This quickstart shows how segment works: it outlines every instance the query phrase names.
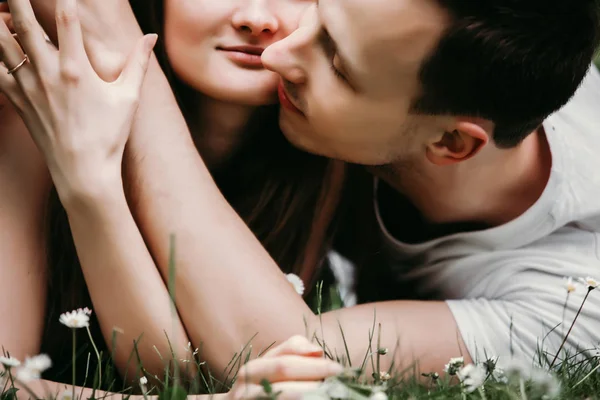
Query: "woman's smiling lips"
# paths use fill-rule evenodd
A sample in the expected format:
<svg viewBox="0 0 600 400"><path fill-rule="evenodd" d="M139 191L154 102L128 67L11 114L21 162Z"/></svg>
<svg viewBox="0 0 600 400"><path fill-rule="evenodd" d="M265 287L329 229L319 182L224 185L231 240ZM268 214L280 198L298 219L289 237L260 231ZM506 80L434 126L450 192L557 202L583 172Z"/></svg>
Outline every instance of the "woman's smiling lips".
<svg viewBox="0 0 600 400"><path fill-rule="evenodd" d="M264 68L261 58L264 48L255 46L232 46L230 47L217 47L217 50L225 53L228 58L237 64L243 67L247 68L260 69Z"/></svg>

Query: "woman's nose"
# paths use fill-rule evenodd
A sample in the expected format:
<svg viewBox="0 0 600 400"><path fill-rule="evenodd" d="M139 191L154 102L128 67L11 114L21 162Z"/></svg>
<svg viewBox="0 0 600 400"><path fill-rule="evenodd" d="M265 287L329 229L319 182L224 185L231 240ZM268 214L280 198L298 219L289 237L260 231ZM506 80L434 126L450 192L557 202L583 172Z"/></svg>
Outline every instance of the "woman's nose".
<svg viewBox="0 0 600 400"><path fill-rule="evenodd" d="M253 36L259 36L263 34L267 34L274 35L279 29L279 21L275 14L271 12L270 8L265 0L243 0L245 4L237 10L232 19L232 23L235 29Z"/></svg>

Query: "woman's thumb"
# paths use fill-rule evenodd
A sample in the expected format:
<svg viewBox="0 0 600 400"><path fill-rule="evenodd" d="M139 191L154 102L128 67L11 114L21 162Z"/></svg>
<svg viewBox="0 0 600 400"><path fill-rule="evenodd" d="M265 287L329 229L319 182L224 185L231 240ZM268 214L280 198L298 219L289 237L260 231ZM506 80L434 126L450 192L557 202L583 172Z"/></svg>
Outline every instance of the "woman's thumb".
<svg viewBox="0 0 600 400"><path fill-rule="evenodd" d="M154 34L148 34L139 40L129 57L118 80L131 87L136 93L140 93L149 64L150 59L158 38L158 35Z"/></svg>

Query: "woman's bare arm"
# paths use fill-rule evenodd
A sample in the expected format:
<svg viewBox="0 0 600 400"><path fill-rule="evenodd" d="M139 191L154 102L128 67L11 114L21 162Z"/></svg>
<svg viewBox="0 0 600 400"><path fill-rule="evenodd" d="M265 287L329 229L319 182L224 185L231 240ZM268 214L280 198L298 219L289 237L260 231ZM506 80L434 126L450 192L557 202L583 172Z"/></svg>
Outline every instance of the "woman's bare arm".
<svg viewBox="0 0 600 400"><path fill-rule="evenodd" d="M143 78L140 63L151 51L145 43L138 43L135 54L137 58L131 61L120 84L108 84L100 80L90 68L82 48L76 13L69 2L62 2L57 20L62 32L60 50L53 49L45 43L27 2L9 0L14 25L23 49L16 43L4 25L0 26L0 40L3 49L2 60L10 65L21 59L24 50L37 66L20 71L13 82L10 78L0 81L1 89L18 106L31 135L43 154L58 193L66 210L86 283L106 341L110 344L115 326L122 331L116 343L115 361L121 372L126 369L135 343L146 368L151 374L162 376L164 364L156 350L169 360L173 348L180 358L187 358L183 351L189 341L177 314L171 306L170 296L139 231L126 202L120 174L122 154L135 104L131 99L137 93L132 79L138 79L140 85ZM82 73L67 79L63 68L71 61L77 68L70 73Z"/></svg>
<svg viewBox="0 0 600 400"><path fill-rule="evenodd" d="M23 122L6 97L0 94L0 189L2 194L0 202L0 316L2 316L0 328L0 347L18 358L37 353L40 349L45 319L46 306L47 268L45 248L45 234L44 223L47 197L50 189L50 178L42 156L31 139ZM0 4L0 18L6 22L10 21L7 4Z"/></svg>
<svg viewBox="0 0 600 400"><path fill-rule="evenodd" d="M43 399L41 398L61 399L63 394L67 393L70 394L73 392L73 386L57 382L42 380L30 382L25 385L17 383L14 387L18 388L17 395L17 400L31 400L34 398ZM74 399L90 399L123 400L158 400L159 396L155 394L145 395L132 395L113 392L108 392L85 387L75 387L75 395L71 397ZM216 394L214 395L191 395L186 398L189 400L223 400L228 398L228 394Z"/></svg>
<svg viewBox="0 0 600 400"><path fill-rule="evenodd" d="M1 317L0 332L0 346L16 357L37 353L40 348L44 324L47 278L46 267L44 226L45 206L50 186L50 180L41 156L28 134L20 118L6 98L0 95L0 189L2 193L0 204L0 297L0 313Z"/></svg>
<svg viewBox="0 0 600 400"><path fill-rule="evenodd" d="M186 397L190 400L224 399L239 399L237 400L264 398L263 380L271 382L273 392L282 394L281 398L301 398L300 394L314 391L324 379L339 374L343 370L342 366L334 362L323 358L323 352L321 348L311 343L305 337L293 337L282 344L271 349L260 358L250 361L239 369L238 378L229 392L224 394L204 395L191 395ZM70 395L73 391L73 386L47 381L34 381L25 386L17 382L18 391L17 397L24 400L32 397L39 398L61 398L61 394L67 391ZM94 391L89 388L75 387L75 398L93 398L124 399L131 398L139 400L144 399L158 400L154 386L161 388L164 382L155 382L151 377L144 385L148 395L142 396L131 396L108 392Z"/></svg>

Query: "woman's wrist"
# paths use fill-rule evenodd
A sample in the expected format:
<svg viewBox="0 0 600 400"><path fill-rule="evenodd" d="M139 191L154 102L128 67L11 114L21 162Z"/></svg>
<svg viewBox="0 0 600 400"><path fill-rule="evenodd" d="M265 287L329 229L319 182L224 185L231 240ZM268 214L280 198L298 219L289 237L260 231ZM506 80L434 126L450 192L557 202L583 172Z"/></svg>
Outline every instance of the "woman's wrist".
<svg viewBox="0 0 600 400"><path fill-rule="evenodd" d="M90 173L86 173L82 170L79 170L66 176L59 173L53 173L51 168L51 173L57 192L62 203L66 210L79 211L83 208L87 210L105 206L123 201L126 203L120 169L98 168Z"/></svg>

